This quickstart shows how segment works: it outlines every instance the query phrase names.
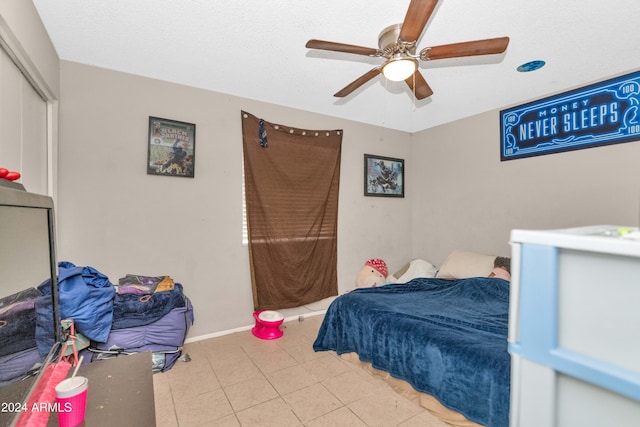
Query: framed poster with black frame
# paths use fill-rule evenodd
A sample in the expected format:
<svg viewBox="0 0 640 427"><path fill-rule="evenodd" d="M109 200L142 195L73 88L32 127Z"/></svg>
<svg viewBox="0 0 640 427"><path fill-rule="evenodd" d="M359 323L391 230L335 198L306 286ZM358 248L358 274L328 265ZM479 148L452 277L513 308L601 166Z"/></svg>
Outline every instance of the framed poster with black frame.
<svg viewBox="0 0 640 427"><path fill-rule="evenodd" d="M196 124L149 116L147 174L172 176L193 178L195 170L195 134Z"/></svg>
<svg viewBox="0 0 640 427"><path fill-rule="evenodd" d="M364 196L389 197L396 197L403 198L405 191L405 174L404 159L381 156L368 154L364 154Z"/></svg>

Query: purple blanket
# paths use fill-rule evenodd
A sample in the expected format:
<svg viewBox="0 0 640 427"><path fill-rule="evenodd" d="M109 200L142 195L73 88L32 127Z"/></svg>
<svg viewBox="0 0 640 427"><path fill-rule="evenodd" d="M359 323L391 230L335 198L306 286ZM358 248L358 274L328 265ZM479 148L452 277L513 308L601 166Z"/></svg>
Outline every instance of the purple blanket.
<svg viewBox="0 0 640 427"><path fill-rule="evenodd" d="M3 356L36 347L36 318L35 303L40 294L36 288L30 288L14 294L0 299L0 356Z"/></svg>
<svg viewBox="0 0 640 427"><path fill-rule="evenodd" d="M174 308L168 313L159 319L147 325L133 327L122 329L112 330L106 342L102 343L96 343L96 348L103 350L108 350L114 346L126 350L127 352L160 351L174 350L183 345L185 337L194 320L193 313L190 301L187 298L184 306Z"/></svg>
<svg viewBox="0 0 640 427"><path fill-rule="evenodd" d="M17 381L21 380L26 377L33 375L45 359L40 355L36 347L26 349L15 353L6 355L0 357L0 386L4 386Z"/></svg>

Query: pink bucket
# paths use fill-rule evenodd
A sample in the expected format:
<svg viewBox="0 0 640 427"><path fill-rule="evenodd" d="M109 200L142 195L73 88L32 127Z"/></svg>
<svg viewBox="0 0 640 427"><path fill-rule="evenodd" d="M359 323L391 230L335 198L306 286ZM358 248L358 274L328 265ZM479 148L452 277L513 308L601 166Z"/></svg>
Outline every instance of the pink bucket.
<svg viewBox="0 0 640 427"><path fill-rule="evenodd" d="M283 336L283 332L280 328L280 326L284 321L284 317L281 313L274 311L260 310L253 313L256 322L252 330L253 335L261 339L270 340L279 338Z"/></svg>

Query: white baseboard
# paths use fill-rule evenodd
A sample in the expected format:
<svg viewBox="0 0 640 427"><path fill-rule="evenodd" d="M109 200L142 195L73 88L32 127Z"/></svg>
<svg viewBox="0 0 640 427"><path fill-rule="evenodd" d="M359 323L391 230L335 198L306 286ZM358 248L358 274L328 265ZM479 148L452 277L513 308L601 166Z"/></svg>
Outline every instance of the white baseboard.
<svg viewBox="0 0 640 427"><path fill-rule="evenodd" d="M185 344L191 343L204 340L218 337L238 332L240 332L252 329L254 324L246 326L212 333L193 337L190 337L185 340ZM286 317L283 322L298 321L302 318L312 317L314 316L326 314L326 310L317 311L301 314L301 315Z"/></svg>

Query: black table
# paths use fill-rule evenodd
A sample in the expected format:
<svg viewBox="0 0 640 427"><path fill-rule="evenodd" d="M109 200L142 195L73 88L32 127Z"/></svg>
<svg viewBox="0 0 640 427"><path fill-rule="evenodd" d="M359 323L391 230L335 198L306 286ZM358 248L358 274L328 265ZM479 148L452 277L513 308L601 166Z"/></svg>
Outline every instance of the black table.
<svg viewBox="0 0 640 427"><path fill-rule="evenodd" d="M84 425L88 427L137 425L138 426L155 426L155 407L153 387L152 361L150 352L146 352L83 364L79 369L77 375L87 377L89 382L86 413ZM57 427L57 413L52 413L49 419L48 426ZM72 376L73 368L68 372Z"/></svg>

